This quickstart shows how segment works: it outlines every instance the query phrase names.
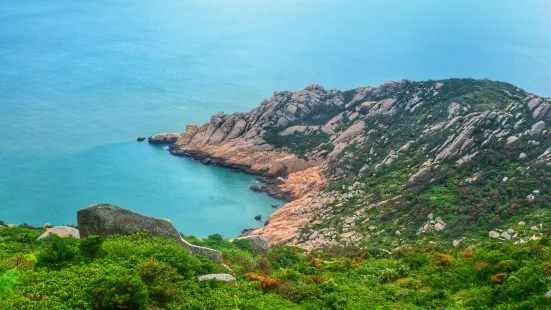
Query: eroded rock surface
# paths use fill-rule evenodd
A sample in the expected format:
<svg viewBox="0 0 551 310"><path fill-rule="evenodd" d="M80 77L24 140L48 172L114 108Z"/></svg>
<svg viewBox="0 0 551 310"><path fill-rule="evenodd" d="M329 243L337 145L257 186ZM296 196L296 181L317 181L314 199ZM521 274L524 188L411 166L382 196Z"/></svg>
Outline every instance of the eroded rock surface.
<svg viewBox="0 0 551 310"><path fill-rule="evenodd" d="M57 226L53 227L47 228L46 232L45 232L36 239L39 240L45 238L50 235L56 235L63 238L68 237L80 238L79 230L73 227L67 226Z"/></svg>
<svg viewBox="0 0 551 310"><path fill-rule="evenodd" d="M168 144L175 143L181 135L177 133L161 133L156 135L148 137L148 142L152 144ZM140 138L137 140L140 141Z"/></svg>
<svg viewBox="0 0 551 310"><path fill-rule="evenodd" d="M359 219L373 209L396 209L396 204L409 204L398 194L383 198L364 195L370 191L362 184L346 186L340 191L327 191L326 186L340 180L351 180L363 178L412 156L416 157L403 175L404 186L418 186L435 181L433 176L444 167L467 167L480 159L491 160L495 157L490 151L497 148L506 148L527 165L531 162L551 164L551 148L547 142L551 137L548 127L548 119L551 115L551 101L526 92L506 83L460 79L438 81L414 82L406 80L386 82L378 87L362 87L348 91L328 90L315 84L297 92L279 91L250 112L227 114L221 112L211 117L209 122L201 126L190 124L170 147L171 154L190 156L205 163L223 166L268 177L264 184L257 187L268 194L291 202L278 209L269 219L265 227L256 230L251 234L267 236L270 244L293 244L309 249L336 245L357 245L372 237L383 236L386 232L369 219ZM393 230L393 236L403 236L407 231L425 233L444 233L452 224L436 221L443 218L436 216L407 228L406 224ZM473 170L471 177L458 181L462 187L479 182L485 176ZM541 144L546 147L536 153L516 148L526 145L533 146ZM479 89L485 89L484 94L492 94L485 103L472 94ZM512 178L502 176L503 184L514 182Z"/></svg>
<svg viewBox="0 0 551 310"><path fill-rule="evenodd" d="M117 234L130 235L140 231L146 231L148 234L178 241L184 247L194 254L206 256L217 262L222 263L222 254L215 250L203 247L193 245L182 239L179 233L169 220L147 216L110 204L94 204L82 209L77 212L77 219L80 235L83 238L93 235L100 235L105 236Z"/></svg>

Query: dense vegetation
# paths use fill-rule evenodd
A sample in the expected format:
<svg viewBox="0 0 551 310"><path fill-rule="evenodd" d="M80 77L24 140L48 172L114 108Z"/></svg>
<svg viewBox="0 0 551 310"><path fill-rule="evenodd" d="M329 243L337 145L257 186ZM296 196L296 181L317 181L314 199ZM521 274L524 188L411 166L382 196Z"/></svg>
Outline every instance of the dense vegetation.
<svg viewBox="0 0 551 310"><path fill-rule="evenodd" d="M176 243L142 233L131 236L112 236L106 239L95 237L80 240L69 238L49 237L43 240L35 240L44 231L18 227L2 227L0 233L0 309L7 309L289 309L481 309L490 308L513 309L544 309L551 306L545 295L550 286L551 264L551 244L548 238L520 245L497 243L474 249L448 249L429 245L414 249L402 248L391 253L375 249L343 248L331 248L326 251L307 254L297 248L287 247L272 247L266 255L255 256L246 242L226 242L217 234L203 240L189 237L190 242L216 248L224 253L225 263L232 268L237 279L237 283L199 282L196 276L216 272L229 272L225 268L200 257L190 255Z"/></svg>

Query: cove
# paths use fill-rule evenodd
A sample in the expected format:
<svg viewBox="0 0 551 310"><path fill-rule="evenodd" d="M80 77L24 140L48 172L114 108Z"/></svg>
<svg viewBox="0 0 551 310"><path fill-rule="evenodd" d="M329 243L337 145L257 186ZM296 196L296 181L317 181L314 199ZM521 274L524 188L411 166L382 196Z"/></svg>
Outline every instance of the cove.
<svg viewBox="0 0 551 310"><path fill-rule="evenodd" d="M4 222L20 224L24 222L38 227L47 222L55 225L76 224L76 211L92 203L110 202L143 214L170 219L178 230L187 235L205 237L216 232L228 238L237 236L243 228L261 227L264 221L274 210L271 204L283 204L279 200L248 190L257 176L233 172L226 168L203 165L189 158L172 156L161 146L131 141L100 146L81 152L51 159L42 159L38 156L5 158L0 167L9 177L0 179L0 195L3 199L1 218ZM253 216L262 215L263 222L255 221Z"/></svg>

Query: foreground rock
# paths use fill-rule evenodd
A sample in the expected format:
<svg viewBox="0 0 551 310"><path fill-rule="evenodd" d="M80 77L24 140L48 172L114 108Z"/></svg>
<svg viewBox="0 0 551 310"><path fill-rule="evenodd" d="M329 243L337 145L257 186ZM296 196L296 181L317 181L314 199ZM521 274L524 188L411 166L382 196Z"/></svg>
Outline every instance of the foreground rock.
<svg viewBox="0 0 551 310"><path fill-rule="evenodd" d="M236 238L239 240L244 240L248 241L256 254L266 254L269 245L268 243L268 239L264 236L260 236L257 235L253 236L248 236Z"/></svg>
<svg viewBox="0 0 551 310"><path fill-rule="evenodd" d="M54 227L48 228L44 233L37 238L37 240L40 240L49 236L50 235L56 235L63 238L69 237L80 238L79 230L73 227L67 226L56 226Z"/></svg>
<svg viewBox="0 0 551 310"><path fill-rule="evenodd" d="M144 230L149 234L167 239L172 239L177 241L185 248L194 254L206 256L219 263L223 262L221 253L215 250L203 247L193 245L182 239L179 233L169 220L147 216L110 204L94 204L79 210L77 214L77 219L80 235L85 238L91 235L101 235L105 236L117 234L130 235Z"/></svg>
<svg viewBox="0 0 551 310"><path fill-rule="evenodd" d="M207 275L199 276L198 279L199 281L203 281L218 280L223 282L232 283L236 281L235 277L231 276L233 275L225 274L209 274Z"/></svg>
<svg viewBox="0 0 551 310"><path fill-rule="evenodd" d="M161 133L156 135L148 137L148 142L152 144L170 144L175 143L178 139L180 135L181 134L175 133Z"/></svg>

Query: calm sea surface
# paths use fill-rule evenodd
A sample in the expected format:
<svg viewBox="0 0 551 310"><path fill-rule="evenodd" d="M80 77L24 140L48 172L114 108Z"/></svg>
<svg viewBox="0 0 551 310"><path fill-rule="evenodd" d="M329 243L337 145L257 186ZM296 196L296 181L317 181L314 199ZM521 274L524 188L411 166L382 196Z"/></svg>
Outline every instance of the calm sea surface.
<svg viewBox="0 0 551 310"><path fill-rule="evenodd" d="M160 147L135 142L135 138L163 131L183 131L188 123L204 123L215 112L248 111L275 90L300 89L313 82L329 88L347 89L405 78L416 80L462 77L488 78L511 82L531 92L551 96L551 1L543 0L396 0L392 1L350 0L121 0L117 1L33 0L0 0L0 220L10 223L51 224L75 224L77 209L95 202L110 202L147 214L171 219L181 232L203 237L216 232L232 238L243 228L262 225L252 218L259 213L265 218L274 210L269 206L279 201L248 191L254 177L214 167L206 167L186 158L173 157Z"/></svg>

